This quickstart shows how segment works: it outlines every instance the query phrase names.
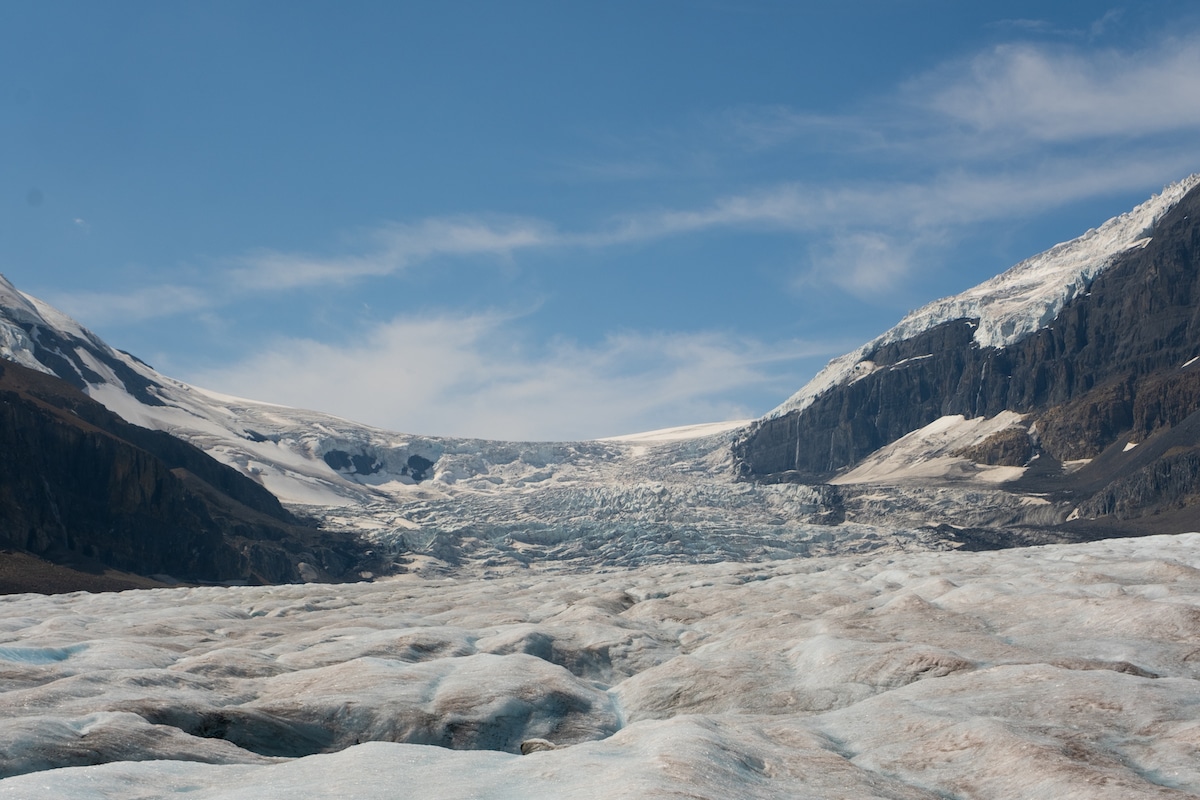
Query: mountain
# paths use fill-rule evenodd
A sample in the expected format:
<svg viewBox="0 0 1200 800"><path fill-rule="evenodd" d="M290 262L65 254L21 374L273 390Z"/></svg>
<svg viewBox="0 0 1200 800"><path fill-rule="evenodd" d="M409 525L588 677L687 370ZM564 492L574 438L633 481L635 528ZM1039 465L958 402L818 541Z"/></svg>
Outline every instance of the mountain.
<svg viewBox="0 0 1200 800"><path fill-rule="evenodd" d="M303 525L261 486L190 445L167 434L131 425L60 379L11 363L0 363L0 543L0 592L118 589L154 585L145 575L161 581L278 583L317 578L357 578L372 560L353 537L333 536Z"/></svg>
<svg viewBox="0 0 1200 800"><path fill-rule="evenodd" d="M739 473L747 480L886 484L986 476L984 466L1013 468L1001 474L1010 490L1038 495L1087 527L1135 532L1195 529L1200 523L1195 497L1200 491L1200 416L1200 283L1200 176L1191 176L1129 212L1072 241L1060 245L963 294L929 304L875 340L833 362L804 389L744 433L734 446ZM940 444L954 429L967 435L956 450ZM925 462L940 457L943 474ZM980 427L989 418L1003 424Z"/></svg>
<svg viewBox="0 0 1200 800"><path fill-rule="evenodd" d="M1051 249L966 292L932 303L828 367L792 398L761 420L701 426L588 442L502 442L388 432L325 414L217 394L168 378L129 354L113 349L77 322L0 278L0 357L67 382L128 422L179 437L268 490L292 512L314 519L323 533L362 537L397 569L431 573L472 569L485 572L544 563L563 570L674 561L709 562L921 548L986 548L1200 529L1200 359L1196 273L1200 258L1200 176L1193 176L1082 236Z"/></svg>

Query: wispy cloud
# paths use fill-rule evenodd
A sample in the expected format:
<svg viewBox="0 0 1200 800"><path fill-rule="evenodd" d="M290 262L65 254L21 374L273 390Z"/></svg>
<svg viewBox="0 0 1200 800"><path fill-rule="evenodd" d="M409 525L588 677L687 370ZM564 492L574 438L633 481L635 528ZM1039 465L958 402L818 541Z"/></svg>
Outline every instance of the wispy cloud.
<svg viewBox="0 0 1200 800"><path fill-rule="evenodd" d="M90 326L129 324L211 308L217 301L212 292L199 287L168 284L147 287L127 292L85 292L54 294L48 298L58 307Z"/></svg>
<svg viewBox="0 0 1200 800"><path fill-rule="evenodd" d="M989 27L1001 30L1011 30L1021 33L1078 40L1083 39L1095 39L1105 34L1113 24L1121 20L1125 13L1123 9L1115 8L1107 11L1100 17L1083 27L1062 27L1044 19L1022 18L998 20Z"/></svg>
<svg viewBox="0 0 1200 800"><path fill-rule="evenodd" d="M732 140L751 150L775 150L774 159L793 154L799 161L816 151L855 165L853 171L839 177L779 184L716 200L709 207L644 214L622 228L630 236L676 235L722 225L794 231L812 255L798 268L797 287L836 286L859 296L889 292L900 280L939 263L939 258L981 224L1027 219L1073 204L1117 194L1151 192L1200 168L1200 36L1189 33L1164 36L1141 47L1121 49L1091 45L1120 15L1114 11L1077 31L1057 31L1037 20L1011 21L1010 30L1047 36L1045 41L1013 41L941 66L902 83L892 95L861 101L840 115L816 115L780 106L737 109L722 120Z"/></svg>
<svg viewBox="0 0 1200 800"><path fill-rule="evenodd" d="M802 137L818 137L844 134L848 132L859 134L864 132L858 121L850 117L806 112L783 105L768 105L764 106L745 106L724 111L711 120L710 124L721 132L721 136L752 151L760 151L782 146Z"/></svg>
<svg viewBox="0 0 1200 800"><path fill-rule="evenodd" d="M378 228L365 236L359 253L326 257L272 250L261 250L236 259L236 265L230 273L234 283L244 288L261 289L290 289L326 284L345 284L362 278L389 275L438 256L466 256L477 255L508 256L519 250L546 245L555 241L556 235L544 222L526 219L505 219L495 220L465 217L430 218L414 224L395 223Z"/></svg>
<svg viewBox="0 0 1200 800"><path fill-rule="evenodd" d="M914 242L903 240L881 233L860 231L834 235L811 249L810 258L811 268L800 273L795 283L796 289L805 290L835 285L857 296L872 296L892 291L913 272L918 248Z"/></svg>
<svg viewBox="0 0 1200 800"><path fill-rule="evenodd" d="M884 289L914 267L914 253L935 254L931 241L952 242L951 228L1032 216L1064 205L1118 192L1151 190L1200 167L1200 34L1167 37L1138 49L1093 48L1072 41L1016 42L993 47L964 60L952 61L899 85L891 96L865 101L841 114L816 114L779 105L730 109L697 126L703 136L743 150L809 153L813 150L856 159L868 150L878 169L848 177L782 181L719 194L688 207L645 207L570 230L551 218L491 216L435 217L389 224L357 234L339 252L317 253L264 248L226 260L221 280L191 287L170 285L119 296L78 296L71 301L106 320L122 317L132 321L227 303L244 291L283 291L341 285L400 273L434 261L471 259L507 263L529 253L552 248L601 249L725 229L793 233L804 248L829 247L829 252L808 266L802 281L832 275L827 282L861 294L876 283ZM634 151L609 170L600 158L587 169L629 181L656 174L655 159ZM687 150L678 131L665 135L658 148ZM1016 19L1008 28L1042 32L1042 22ZM1116 17L1107 13L1091 26L1099 32ZM878 281L867 280L875 263Z"/></svg>
<svg viewBox="0 0 1200 800"><path fill-rule="evenodd" d="M554 243L597 247L630 242L652 240L722 228L788 231L805 234L861 230L861 241L897 244L904 240L927 240L933 233L953 227L1028 216L1092 197L1159 186L1172 177L1181 177L1199 162L1192 150L1180 147L1116 162L1104 153L1030 160L1022 168L988 169L985 165L944 171L925 180L900 181L868 178L836 184L786 183L721 198L698 208L653 210L623 218L607 228L594 233L555 236Z"/></svg>
<svg viewBox="0 0 1200 800"><path fill-rule="evenodd" d="M1011 144L1030 146L1042 143L1083 142L1109 137L1141 137L1200 128L1200 37L1161 40L1147 49L1128 51L1019 43L997 46L963 63L949 64L910 83L906 90L915 104L922 105L970 135L1008 138Z"/></svg>
<svg viewBox="0 0 1200 800"><path fill-rule="evenodd" d="M652 209L617 217L586 231L562 231L547 220L528 218L498 221L486 218L431 218L412 224L391 224L361 235L359 253L323 257L266 249L234 259L235 266L218 279L191 286L168 284L119 293L94 292L55 295L52 299L63 308L96 325L130 323L209 309L237 300L245 290L285 291L351 284L364 279L396 274L439 258L484 257L505 262L523 253L551 249L603 249L723 229L754 230L815 237L809 249L825 248L799 279L804 285L835 285L859 295L885 292L912 270L914 256L946 242L948 232L956 227L1029 216L1092 197L1159 185L1196 167L1198 161L1192 149L1182 147L1116 162L1103 153L1029 162L1022 170L989 171L985 168L950 170L925 181L864 180L836 185L785 183L718 198L706 205L681 209Z"/></svg>
<svg viewBox="0 0 1200 800"><path fill-rule="evenodd" d="M691 422L746 418L766 410L746 407L739 400L760 391L785 392L793 389L797 359L832 356L847 343L791 342L771 345L726 333L616 333L591 346L565 338L540 345L523 337L517 318L497 313L400 317L374 327L351 344L338 345L306 339L280 339L244 361L227 368L187 376L192 382L231 393L315 408L395 430L514 439L569 439L590 438Z"/></svg>

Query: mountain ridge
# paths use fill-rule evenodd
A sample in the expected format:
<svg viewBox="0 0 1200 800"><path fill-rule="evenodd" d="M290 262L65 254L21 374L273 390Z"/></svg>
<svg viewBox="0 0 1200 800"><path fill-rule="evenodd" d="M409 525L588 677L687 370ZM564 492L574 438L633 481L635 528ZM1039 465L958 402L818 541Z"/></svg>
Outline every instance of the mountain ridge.
<svg viewBox="0 0 1200 800"><path fill-rule="evenodd" d="M823 392L845 382L861 379L875 367L865 355L885 345L914 338L944 323L960 320L974 320L972 339L982 347L1008 346L1043 328L1059 316L1064 305L1087 290L1091 282L1125 252L1149 244L1151 228L1193 189L1200 185L1200 172L1169 185L1130 211L1117 216L1075 238L1056 245L959 294L937 299L906 315L899 323L860 347L834 359L795 394L763 416L770 418L804 408Z"/></svg>
<svg viewBox="0 0 1200 800"><path fill-rule="evenodd" d="M891 443L946 416L993 417L1004 411L1022 414L1031 452L1046 465L1095 459L1114 443L1136 444L1179 425L1200 408L1200 289L1195 278L1200 259L1200 192L1194 185L1187 193L1157 217L1149 239L1119 253L1044 326L1005 346L983 346L976 340L977 320L947 320L910 338L887 341L861 353L873 368L857 378L826 389L803 407L757 421L734 446L740 472L746 480L824 481ZM1062 482L1042 468L1043 486L1030 478L1016 485L1025 490L1050 490ZM1063 498L1081 499L1082 477L1097 471L1086 467ZM1126 449L1112 459L1134 462ZM1149 513L1157 509L1147 496L1143 504Z"/></svg>

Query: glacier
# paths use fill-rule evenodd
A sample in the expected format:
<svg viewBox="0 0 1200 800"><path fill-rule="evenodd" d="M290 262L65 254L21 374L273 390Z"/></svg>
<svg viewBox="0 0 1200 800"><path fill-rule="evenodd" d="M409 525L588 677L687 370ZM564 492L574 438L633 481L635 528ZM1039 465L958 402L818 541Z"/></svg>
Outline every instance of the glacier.
<svg viewBox="0 0 1200 800"><path fill-rule="evenodd" d="M207 800L309 798L589 798L598 797L793 798L1186 798L1200 796L1196 640L1200 633L1200 534L986 552L917 552L701 565L673 564L572 574L516 567L485 581L397 576L368 584L142 590L102 595L19 595L0 598L0 674L6 713L0 723L0 798L71 800L185 797ZM520 756L520 744L536 738L555 747Z"/></svg>

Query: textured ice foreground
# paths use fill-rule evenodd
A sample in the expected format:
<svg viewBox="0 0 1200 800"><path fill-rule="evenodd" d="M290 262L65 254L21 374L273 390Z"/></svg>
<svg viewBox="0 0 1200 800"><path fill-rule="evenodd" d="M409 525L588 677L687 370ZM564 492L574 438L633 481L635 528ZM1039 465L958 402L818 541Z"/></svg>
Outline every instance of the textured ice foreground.
<svg viewBox="0 0 1200 800"><path fill-rule="evenodd" d="M0 798L393 798L743 797L748 798L1196 798L1200 783L1200 534L985 553L926 552L749 564L661 566L578 576L521 571L487 580L430 581L407 576L373 584L140 591L109 595L21 596L0 599L0 776ZM521 741L551 739L559 749L518 756Z"/></svg>

